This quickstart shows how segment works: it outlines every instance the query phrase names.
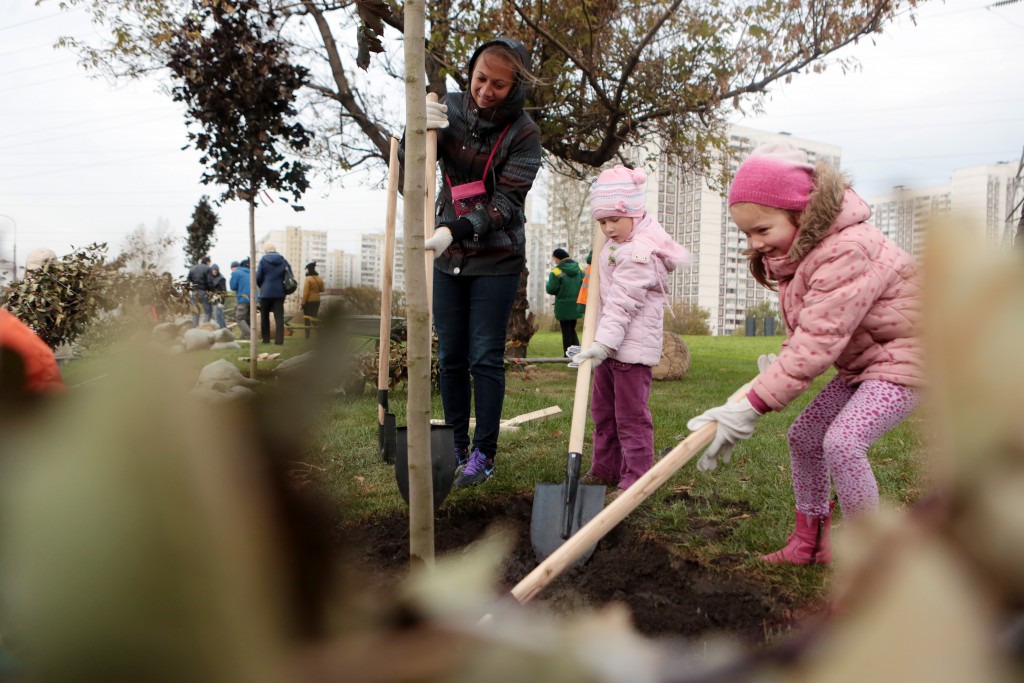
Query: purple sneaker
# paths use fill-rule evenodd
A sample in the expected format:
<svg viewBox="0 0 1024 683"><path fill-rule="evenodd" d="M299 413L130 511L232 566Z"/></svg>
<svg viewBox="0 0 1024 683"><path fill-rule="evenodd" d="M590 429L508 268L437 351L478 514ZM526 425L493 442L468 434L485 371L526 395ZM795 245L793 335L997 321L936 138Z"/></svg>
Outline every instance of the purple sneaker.
<svg viewBox="0 0 1024 683"><path fill-rule="evenodd" d="M484 482L492 476L494 472L494 460L485 456L475 447L468 461L462 469L461 473L454 483L454 487L464 487L479 484Z"/></svg>

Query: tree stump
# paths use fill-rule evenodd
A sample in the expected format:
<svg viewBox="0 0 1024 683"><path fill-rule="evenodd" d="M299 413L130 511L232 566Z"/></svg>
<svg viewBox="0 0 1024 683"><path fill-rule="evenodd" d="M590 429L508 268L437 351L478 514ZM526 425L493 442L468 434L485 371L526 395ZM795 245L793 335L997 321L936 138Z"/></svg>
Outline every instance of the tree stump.
<svg viewBox="0 0 1024 683"><path fill-rule="evenodd" d="M661 358L658 364L652 370L652 378L658 381L683 379L688 371L690 364L690 354L687 344L677 335L666 330L663 334L663 345Z"/></svg>

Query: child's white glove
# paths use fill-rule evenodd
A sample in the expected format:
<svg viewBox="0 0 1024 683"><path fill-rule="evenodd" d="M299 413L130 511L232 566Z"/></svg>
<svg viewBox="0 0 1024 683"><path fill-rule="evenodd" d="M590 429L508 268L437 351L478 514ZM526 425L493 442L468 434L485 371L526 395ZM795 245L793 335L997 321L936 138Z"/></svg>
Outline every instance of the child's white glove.
<svg viewBox="0 0 1024 683"><path fill-rule="evenodd" d="M778 356L775 354L760 355L757 362L759 373L763 374L771 364L777 360Z"/></svg>
<svg viewBox="0 0 1024 683"><path fill-rule="evenodd" d="M699 460L697 466L700 471L714 470L717 466L719 457L726 464L730 461L733 446L740 441L749 439L754 434L757 419L761 416L746 397L738 402L725 404L711 409L687 422L687 426L692 432L711 422L717 422L717 431L713 440Z"/></svg>
<svg viewBox="0 0 1024 683"><path fill-rule="evenodd" d="M573 362L580 366L584 360L591 359L592 367L596 367L608 357L610 350L605 346L599 342L594 341L591 346L575 355L573 358Z"/></svg>
<svg viewBox="0 0 1024 683"><path fill-rule="evenodd" d="M441 129L446 128L449 124L448 119L446 114L447 110L447 105L437 102L428 101L426 103L426 125L427 129Z"/></svg>
<svg viewBox="0 0 1024 683"><path fill-rule="evenodd" d="M428 250L434 250L435 254L435 258L449 247L453 240L452 233L450 229L446 227L437 227L432 237L424 241L424 248Z"/></svg>

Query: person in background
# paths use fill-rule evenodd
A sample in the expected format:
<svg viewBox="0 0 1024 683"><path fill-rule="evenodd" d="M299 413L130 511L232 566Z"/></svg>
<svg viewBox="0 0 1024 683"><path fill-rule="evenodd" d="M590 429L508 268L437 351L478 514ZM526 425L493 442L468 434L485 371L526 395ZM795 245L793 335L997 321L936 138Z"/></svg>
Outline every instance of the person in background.
<svg viewBox="0 0 1024 683"><path fill-rule="evenodd" d="M3 396L4 402L28 396L58 392L66 389L57 361L52 350L35 332L8 310L0 307L0 392Z"/></svg>
<svg viewBox="0 0 1024 683"><path fill-rule="evenodd" d="M586 260L586 266L580 290L577 299L577 303L584 308L584 314L588 299L590 277L592 261L592 251L589 251Z"/></svg>
<svg viewBox="0 0 1024 683"><path fill-rule="evenodd" d="M507 325L525 265L525 201L541 165L540 129L523 107L535 79L530 73L529 51L517 40L501 38L480 45L469 60L467 91L446 93L443 102L427 104L427 128L438 130L437 149L444 180L437 204L436 231L423 245L434 252L433 318L438 338L441 395L446 423L453 425L456 459L464 464L454 486L460 487L484 483L494 472L505 389L504 357ZM469 425L471 406L475 407L476 424L470 452Z"/></svg>
<svg viewBox="0 0 1024 683"><path fill-rule="evenodd" d="M212 307L210 303L208 294L210 286L209 273L210 256L203 256L198 263L191 267L186 278L190 288L190 297L193 309L193 319L192 326L197 327L200 323L200 310L204 317L202 322L209 322L213 315Z"/></svg>
<svg viewBox="0 0 1024 683"><path fill-rule="evenodd" d="M235 294L236 303L234 312L235 320L244 339L250 338L251 330L249 322L250 318L250 276L249 261L248 257L239 262L231 262L231 276L229 282L229 287Z"/></svg>
<svg viewBox="0 0 1024 683"><path fill-rule="evenodd" d="M717 434L697 465L702 471L714 470L719 459L728 463L733 445L752 436L759 416L771 410L781 410L809 387L813 380L834 366L838 372L793 422L788 433L797 527L782 549L759 558L765 562L803 565L831 562L831 485L835 486L843 514L853 516L878 508L878 487L867 456L869 447L916 409L925 377L919 323L922 304L918 268L914 260L869 223L870 209L839 171L824 161L813 167L804 152L783 142L758 146L740 166L729 189L729 213L748 241L747 260L753 278L769 289L778 289L780 311L788 335L776 359L767 361L744 399L709 410L687 423L690 430L717 421Z"/></svg>
<svg viewBox="0 0 1024 683"><path fill-rule="evenodd" d="M274 345L284 345L284 301L286 296L283 283L286 272L290 270L290 266L284 257L277 253L276 246L270 242L263 245L264 254L257 267L256 280L257 284L260 289L260 303L261 333L263 344L270 343L270 316L273 311L275 323L275 336Z"/></svg>
<svg viewBox="0 0 1024 683"><path fill-rule="evenodd" d="M321 294L325 289L323 280L316 270L316 261L307 263L301 302L303 312L305 337L309 340L311 327L319 327L318 315L321 298Z"/></svg>
<svg viewBox="0 0 1024 683"><path fill-rule="evenodd" d="M546 293L555 296L554 315L559 322L562 336L563 354L573 345L580 345L576 329L578 319L581 317L584 307L577 303L582 283L583 275L578 263L570 257L564 248L556 248L551 255L555 266L549 274L546 284Z"/></svg>
<svg viewBox="0 0 1024 683"><path fill-rule="evenodd" d="M226 324L224 312L224 298L223 293L227 291L227 283L217 264L212 264L208 272L209 286L209 300L213 310L214 317L219 328L225 328Z"/></svg>
<svg viewBox="0 0 1024 683"><path fill-rule="evenodd" d="M649 402L653 368L661 359L664 309L668 302L667 279L669 274L689 260L689 253L671 238L657 220L645 208L645 172L618 165L601 173L591 187L590 200L593 218L598 222L607 240L597 258L599 314L594 342L574 357L577 364L589 359L594 366L591 414L594 422L592 466L580 482L616 487L608 496L614 498L634 483L654 465L654 434Z"/></svg>
<svg viewBox="0 0 1024 683"><path fill-rule="evenodd" d="M171 316L166 301L163 296L163 291L157 295L157 299L151 305L155 321L167 321ZM173 276L169 271L165 271L160 274L161 283L168 289L173 288Z"/></svg>
<svg viewBox="0 0 1024 683"><path fill-rule="evenodd" d="M25 261L24 270L27 273L31 271L40 269L49 261L57 258L56 253L51 249L44 247L38 247L29 251Z"/></svg>

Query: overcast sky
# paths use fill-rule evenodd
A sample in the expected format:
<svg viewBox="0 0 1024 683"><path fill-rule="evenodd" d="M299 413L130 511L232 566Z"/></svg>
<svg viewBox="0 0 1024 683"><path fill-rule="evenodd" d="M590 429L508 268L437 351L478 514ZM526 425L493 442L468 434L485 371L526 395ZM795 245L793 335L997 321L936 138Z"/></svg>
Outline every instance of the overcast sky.
<svg viewBox="0 0 1024 683"><path fill-rule="evenodd" d="M60 13L52 2L36 8L32 0L0 0L0 213L4 255L9 259L15 225L19 264L32 247L48 246L60 254L94 241L107 241L117 253L125 235L142 223L153 229L163 219L181 236L200 195L218 193L198 182L202 169L194 152L180 149L187 141L182 109L150 82L115 85L88 77L69 52L51 48L58 35L96 36L83 11ZM735 118L737 123L770 131L781 131L842 147L843 164L867 197L899 184L921 187L945 183L954 168L1020 159L1024 139L1024 2L993 8L991 1L923 2L915 25L903 18L880 37L846 49L841 55L856 57L861 68L845 74L835 66L823 74L799 75L790 84L776 87L765 103L765 114ZM361 187L329 188L317 183L302 201L308 210L298 214L280 202L261 206L257 212L257 235L289 225L328 231L328 248L358 251L358 234L384 230L384 192ZM217 209L221 220L212 257L223 266L248 252L246 205L233 201Z"/></svg>

